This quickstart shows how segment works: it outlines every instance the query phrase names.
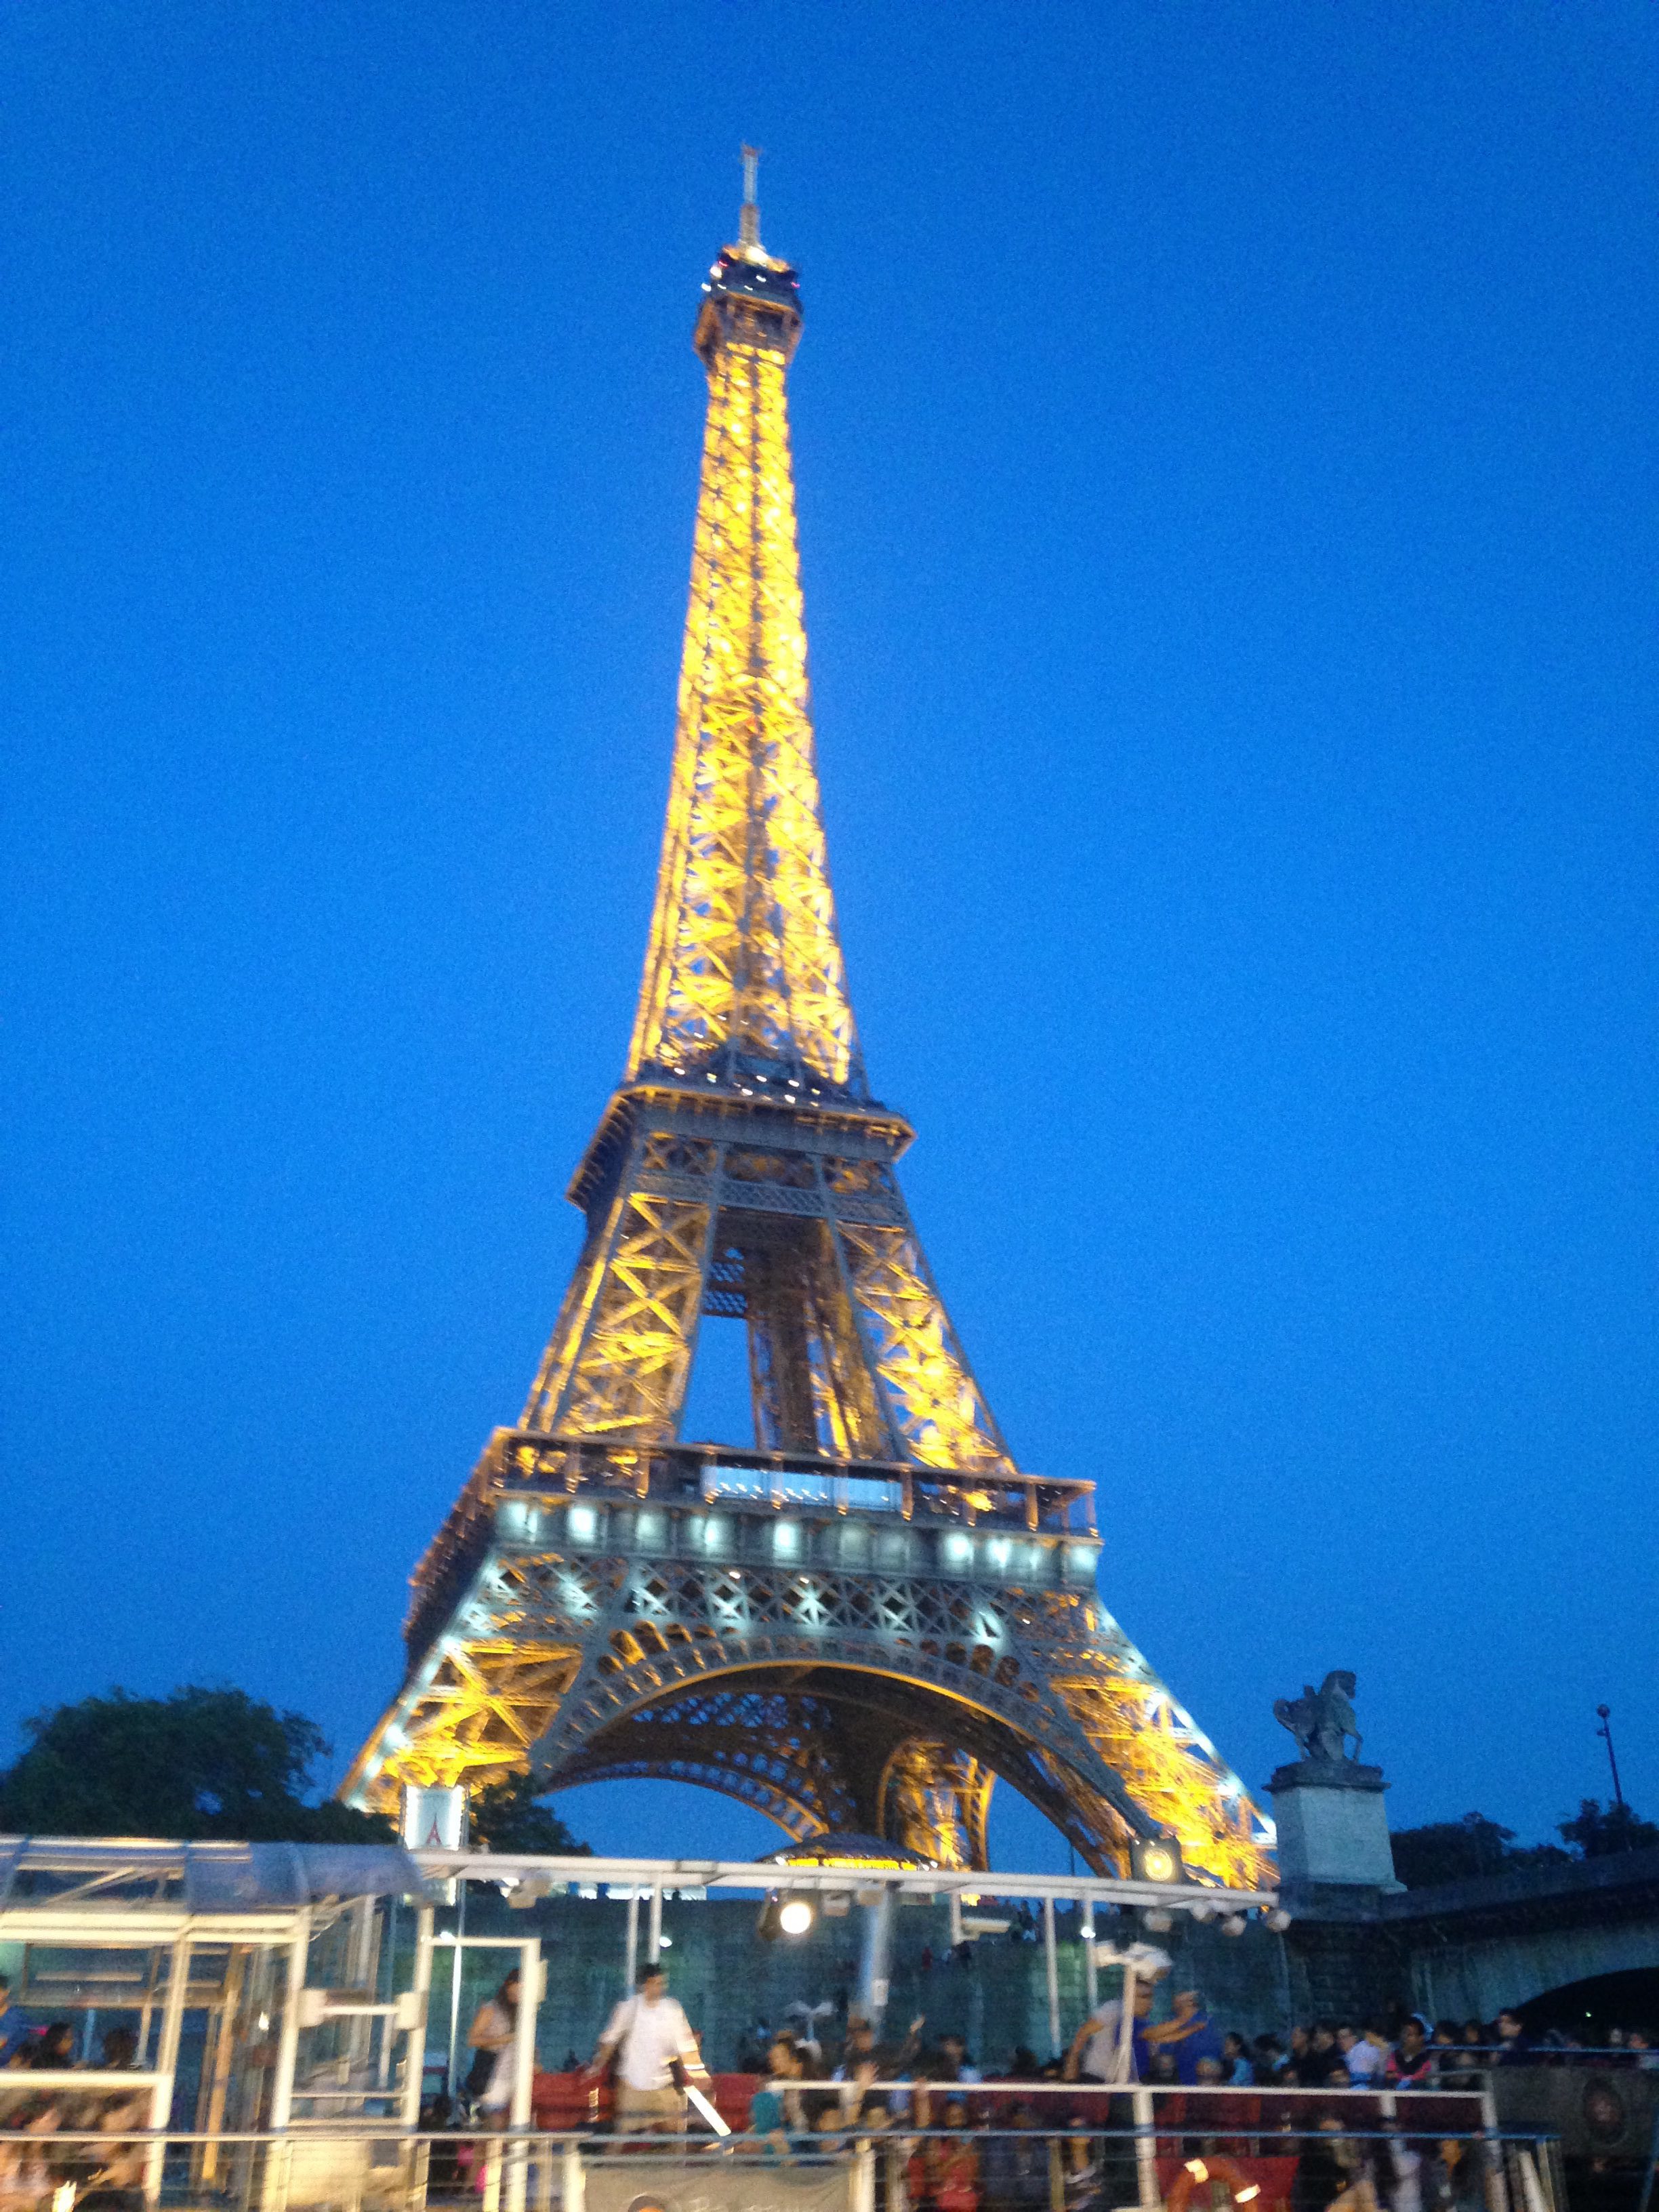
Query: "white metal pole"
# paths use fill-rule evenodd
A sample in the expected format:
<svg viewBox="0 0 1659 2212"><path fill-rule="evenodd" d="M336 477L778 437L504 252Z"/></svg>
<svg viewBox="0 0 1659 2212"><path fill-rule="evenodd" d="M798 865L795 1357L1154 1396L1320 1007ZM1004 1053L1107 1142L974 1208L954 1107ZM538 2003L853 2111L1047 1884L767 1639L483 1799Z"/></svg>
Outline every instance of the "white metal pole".
<svg viewBox="0 0 1659 2212"><path fill-rule="evenodd" d="M867 2139L860 2144L854 2154L849 2196L851 2212L875 2212L876 2196L874 2170L874 2153Z"/></svg>
<svg viewBox="0 0 1659 2212"><path fill-rule="evenodd" d="M1139 2203L1144 2212L1157 2212L1161 2203L1157 2166L1157 2147L1153 2129L1153 2093L1150 2088L1138 2086L1132 2091L1132 2105L1136 2130L1136 2154Z"/></svg>
<svg viewBox="0 0 1659 2212"><path fill-rule="evenodd" d="M413 1991L418 2002L416 2023L407 2033L404 2058L405 2073L401 2088L400 2118L404 2130L413 2130L418 2124L424 2080L427 2033L427 2015L433 1967L434 1915L433 1907L425 1905L417 1910Z"/></svg>
<svg viewBox="0 0 1659 2212"><path fill-rule="evenodd" d="M167 2128L170 2118L189 1971L191 1937L185 1934L173 1945L155 2066L158 2077L152 2089L149 2128L158 2132ZM145 2197L150 2205L159 2203L166 2147L158 2142L149 2149L146 2165Z"/></svg>
<svg viewBox="0 0 1659 2212"><path fill-rule="evenodd" d="M1086 2012L1092 2015L1098 2004L1098 1972L1096 1958L1097 1931L1092 1901L1085 1899L1081 1902L1082 1927L1084 1931L1084 1951Z"/></svg>
<svg viewBox="0 0 1659 2212"><path fill-rule="evenodd" d="M1114 2079L1120 2083L1134 2080L1133 2047L1134 2007L1136 1992L1136 1971L1133 1963L1126 1960L1122 1971L1119 2046L1114 2069Z"/></svg>
<svg viewBox="0 0 1659 2212"><path fill-rule="evenodd" d="M627 1905L625 1948L625 1992L632 1995L637 1982L639 1896L637 1885L629 1889Z"/></svg>
<svg viewBox="0 0 1659 2212"><path fill-rule="evenodd" d="M1061 2033L1054 1907L1052 1895L1042 1899L1042 1921L1050 2049L1052 2054L1060 2055Z"/></svg>
<svg viewBox="0 0 1659 2212"><path fill-rule="evenodd" d="M953 1888L948 1893L949 1920L949 1940L953 1949L961 1946L964 1940L962 1895L959 1890Z"/></svg>
<svg viewBox="0 0 1659 2212"><path fill-rule="evenodd" d="M521 1943L519 1951L520 1993L514 2029L513 2085L508 2118L513 2136L521 2138L528 2132L532 2115L532 2090L536 2050L536 2026L542 1994L542 1962L539 1940L532 1937ZM524 2212L526 2182L527 2143L518 2139L508 2145L504 2202L505 2212Z"/></svg>
<svg viewBox="0 0 1659 2212"><path fill-rule="evenodd" d="M653 1966L659 1963L662 1916L662 1895L660 1884L653 1883L651 1888L649 1902L647 1948L647 1963Z"/></svg>
<svg viewBox="0 0 1659 2212"><path fill-rule="evenodd" d="M453 1965L446 2084L447 2094L453 2100L456 2092L459 2016L467 1884L462 1880L455 1885L458 1895L455 1945L452 1953Z"/></svg>
<svg viewBox="0 0 1659 2212"><path fill-rule="evenodd" d="M508 2119L514 2130L526 2130L532 2119L532 2086L535 2066L538 2015L543 1993L543 1967L539 1938L530 1938L520 1945L520 1996L516 2016L512 2098Z"/></svg>
<svg viewBox="0 0 1659 2212"><path fill-rule="evenodd" d="M888 2001L891 1918L894 1900L891 1887L883 1884L876 1901L864 1907L866 1920L860 1978L859 2002L864 2018L872 2027L878 2027Z"/></svg>
<svg viewBox="0 0 1659 2212"><path fill-rule="evenodd" d="M281 2033L272 2089L269 2125L272 2133L286 2130L290 2122L300 2025L301 1996L306 1982L312 1915L309 1905L299 1909L289 1945Z"/></svg>
<svg viewBox="0 0 1659 2212"><path fill-rule="evenodd" d="M371 2002L376 1993L372 1984L377 1899L371 1896L354 1900L350 1909L346 1956L346 1968L349 1984ZM373 2033L373 2017L368 2014L357 2014L350 2021L346 2040L350 2066L355 2071L368 2057Z"/></svg>
<svg viewBox="0 0 1659 2212"><path fill-rule="evenodd" d="M1490 2087L1488 2076L1488 2085L1481 2094L1482 2135L1489 2139L1482 2142L1482 2150L1486 2160L1486 2196L1491 2212L1510 2212L1510 2199L1501 2146L1490 2139L1496 2137L1498 2124L1495 2097Z"/></svg>

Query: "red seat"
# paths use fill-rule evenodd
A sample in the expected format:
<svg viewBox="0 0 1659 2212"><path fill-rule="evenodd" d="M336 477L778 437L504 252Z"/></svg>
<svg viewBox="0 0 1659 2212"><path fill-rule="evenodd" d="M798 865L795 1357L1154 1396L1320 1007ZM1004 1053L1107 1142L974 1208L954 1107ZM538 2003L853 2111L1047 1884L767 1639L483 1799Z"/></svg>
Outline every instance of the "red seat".
<svg viewBox="0 0 1659 2212"><path fill-rule="evenodd" d="M582 2072L550 2072L538 2069L532 2077L532 2124L537 2130L556 2132L572 2131L588 2125L596 2115L592 2092L598 2087L599 2117L609 2122L612 2102L607 2081L595 2081Z"/></svg>
<svg viewBox="0 0 1659 2212"><path fill-rule="evenodd" d="M595 2123L608 2127L613 2116L614 2101L607 2079L596 2080L584 2072L553 2072L538 2069L532 2078L532 2122L537 2130L550 2132L575 2131ZM759 2076L734 2073L714 2075L711 2101L735 2133L747 2130L752 2099L759 2085Z"/></svg>

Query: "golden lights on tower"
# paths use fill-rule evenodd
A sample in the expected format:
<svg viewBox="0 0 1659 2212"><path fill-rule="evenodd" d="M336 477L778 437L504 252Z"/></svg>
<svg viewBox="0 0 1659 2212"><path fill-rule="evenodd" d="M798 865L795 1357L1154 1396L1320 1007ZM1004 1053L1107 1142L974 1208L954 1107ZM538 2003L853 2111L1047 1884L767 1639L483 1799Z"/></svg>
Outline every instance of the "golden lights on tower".
<svg viewBox="0 0 1659 2212"><path fill-rule="evenodd" d="M945 1866L986 1864L988 1806L998 1771L1015 1777L1103 1871L1162 1832L1199 1877L1249 1887L1272 1878L1272 1825L1096 1596L1091 1481L1020 1474L957 1340L893 1171L912 1130L868 1096L830 886L809 694L785 386L802 320L796 271L762 246L751 148L738 235L710 269L694 335L708 390L667 813L645 967L626 1073L569 1189L588 1220L583 1247L518 1429L498 1431L416 1575L407 1677L344 1785L353 1802L385 1806L400 1782L481 1784L528 1768L570 1778L605 1771L605 1747L650 1715L656 1765L748 1797L800 1838L848 1826L842 1799L863 1792L869 1827ZM786 1568L766 1507L727 1558L719 1516L684 1503L712 1464L679 1436L698 1330L708 1314L742 1316L748 1328L757 1455L846 1495ZM859 1684L853 1706L902 1705L877 1756L786 1685L806 1662ZM750 1741L734 1705L758 1680L787 1718ZM600 1530L652 1526L648 1558ZM1090 1535L1079 1581L1067 1581L1079 1522Z"/></svg>

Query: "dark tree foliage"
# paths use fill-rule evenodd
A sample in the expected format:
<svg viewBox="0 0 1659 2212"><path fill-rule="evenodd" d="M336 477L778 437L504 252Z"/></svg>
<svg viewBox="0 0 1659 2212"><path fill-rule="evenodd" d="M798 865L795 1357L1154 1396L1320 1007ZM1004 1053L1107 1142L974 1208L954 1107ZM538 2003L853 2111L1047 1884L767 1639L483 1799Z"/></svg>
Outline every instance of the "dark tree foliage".
<svg viewBox="0 0 1659 2212"><path fill-rule="evenodd" d="M1517 1868L1559 1865L1659 1845L1659 1826L1638 1817L1627 1805L1612 1803L1604 1808L1594 1799L1582 1801L1577 1816L1559 1825L1558 1831L1571 1850L1552 1844L1517 1847L1513 1832L1479 1813L1470 1812L1457 1821L1431 1824L1396 1832L1391 1838L1397 1879L1411 1889L1492 1875Z"/></svg>
<svg viewBox="0 0 1659 2212"><path fill-rule="evenodd" d="M1480 1813L1471 1811L1456 1821L1433 1823L1397 1832L1391 1838L1396 1876L1407 1888L1425 1887L1499 1872L1508 1860L1515 1833Z"/></svg>
<svg viewBox="0 0 1659 2212"><path fill-rule="evenodd" d="M478 1791L469 1802L469 1825L472 1840L493 1850L591 1856L591 1846L577 1839L557 1814L535 1801L538 1784L534 1777L527 1774L515 1775Z"/></svg>
<svg viewBox="0 0 1659 2212"><path fill-rule="evenodd" d="M299 1714L282 1711L238 1690L191 1686L162 1698L139 1698L118 1688L40 1715L24 1723L28 1746L10 1768L0 1772L0 1830L22 1833L307 1842L380 1842L394 1838L391 1822L332 1802L304 1802L317 1764L330 1750L316 1724Z"/></svg>
<svg viewBox="0 0 1659 2212"><path fill-rule="evenodd" d="M1659 1845L1659 1826L1639 1816L1627 1804L1615 1801L1603 1808L1596 1799L1582 1800L1577 1817L1559 1824L1559 1832L1584 1860Z"/></svg>

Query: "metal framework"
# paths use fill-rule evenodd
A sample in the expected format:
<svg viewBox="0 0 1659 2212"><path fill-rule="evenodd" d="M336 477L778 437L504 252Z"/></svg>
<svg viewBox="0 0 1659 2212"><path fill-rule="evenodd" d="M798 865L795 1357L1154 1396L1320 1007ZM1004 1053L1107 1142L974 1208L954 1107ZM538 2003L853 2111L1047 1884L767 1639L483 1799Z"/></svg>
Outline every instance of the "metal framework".
<svg viewBox="0 0 1659 2212"><path fill-rule="evenodd" d="M497 1432L416 1576L405 1683L343 1785L355 1802L387 1805L401 1783L482 1783L530 1766L550 1789L605 1775L675 1775L757 1804L795 1838L849 1827L890 1836L946 1867L983 1867L988 1796L1000 1774L1051 1814L1097 1872L1126 1869L1134 1841L1173 1836L1200 1878L1251 1889L1272 1881L1272 1825L1097 1600L1091 1483L1020 1473L951 1326L894 1173L913 1131L867 1091L830 893L807 686L784 383L802 321L795 271L762 247L753 199L710 272L695 335L710 390L672 782L653 919L628 1070L569 1188L588 1231L520 1426ZM747 1324L755 1448L686 1446L679 1429L701 1322L713 1315Z"/></svg>

